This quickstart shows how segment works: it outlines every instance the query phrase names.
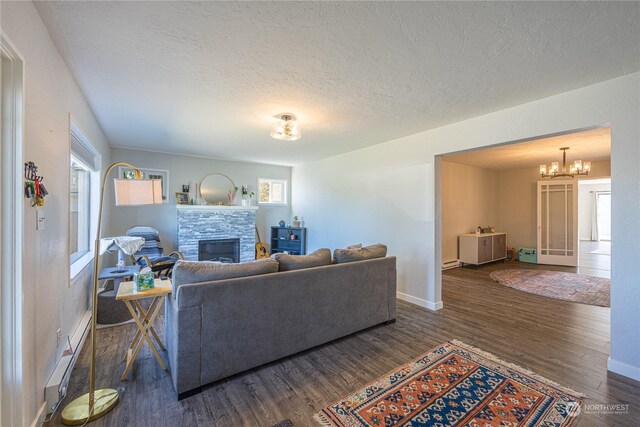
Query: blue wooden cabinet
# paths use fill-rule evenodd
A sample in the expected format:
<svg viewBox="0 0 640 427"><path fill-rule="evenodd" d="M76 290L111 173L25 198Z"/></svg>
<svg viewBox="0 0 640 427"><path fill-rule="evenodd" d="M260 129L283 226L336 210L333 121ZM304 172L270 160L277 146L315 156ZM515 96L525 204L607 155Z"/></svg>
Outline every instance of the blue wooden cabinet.
<svg viewBox="0 0 640 427"><path fill-rule="evenodd" d="M307 242L306 239L306 227L287 227L271 226L271 254L278 253L288 253L294 255L305 255Z"/></svg>

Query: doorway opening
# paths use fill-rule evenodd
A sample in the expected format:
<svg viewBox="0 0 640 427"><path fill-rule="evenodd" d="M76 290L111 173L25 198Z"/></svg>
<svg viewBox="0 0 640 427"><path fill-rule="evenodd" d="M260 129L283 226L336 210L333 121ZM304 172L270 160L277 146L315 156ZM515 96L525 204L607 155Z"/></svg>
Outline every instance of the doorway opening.
<svg viewBox="0 0 640 427"><path fill-rule="evenodd" d="M610 278L611 270L611 181L609 177L595 179L583 180L579 182L578 204L579 208L579 252L578 269L581 273L589 275Z"/></svg>
<svg viewBox="0 0 640 427"><path fill-rule="evenodd" d="M595 182L594 178L610 180L611 129L603 127L506 144L440 156L440 200L442 212L441 244L443 268L456 268L462 263L480 267L499 261L519 259L522 267L533 264L559 265L572 267L578 274L590 274L588 269L579 269L580 242L584 233L579 229L578 200L578 185L584 181ZM601 242L611 237L610 205L611 199L609 186L609 195L602 192L598 198L602 208L599 220L602 226ZM487 253L488 231L506 237L506 247L491 244L492 254ZM589 174L572 172L573 164L589 164ZM545 165L552 165L557 174L552 179L546 171L543 177L541 171L551 169ZM562 164L564 155L567 165Z"/></svg>

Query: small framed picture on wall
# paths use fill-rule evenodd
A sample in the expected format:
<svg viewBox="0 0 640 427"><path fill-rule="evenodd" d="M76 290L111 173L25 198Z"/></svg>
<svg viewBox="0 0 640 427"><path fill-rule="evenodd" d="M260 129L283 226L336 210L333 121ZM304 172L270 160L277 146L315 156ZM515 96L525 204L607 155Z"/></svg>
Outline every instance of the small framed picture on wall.
<svg viewBox="0 0 640 427"><path fill-rule="evenodd" d="M175 193L176 197L176 203L179 205L188 205L189 203L189 193L185 192L177 192Z"/></svg>

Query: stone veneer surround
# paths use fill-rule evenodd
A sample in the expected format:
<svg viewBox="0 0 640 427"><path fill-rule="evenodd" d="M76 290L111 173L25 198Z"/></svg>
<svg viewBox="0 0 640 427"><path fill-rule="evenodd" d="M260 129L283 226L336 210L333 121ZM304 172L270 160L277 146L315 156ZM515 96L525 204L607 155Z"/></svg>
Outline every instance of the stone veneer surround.
<svg viewBox="0 0 640 427"><path fill-rule="evenodd" d="M240 262L255 260L255 235L256 213L258 207L254 206L247 207L235 206L205 206L177 205L177 231L178 249L184 256L185 260L198 260L198 241L203 240L240 238Z"/></svg>

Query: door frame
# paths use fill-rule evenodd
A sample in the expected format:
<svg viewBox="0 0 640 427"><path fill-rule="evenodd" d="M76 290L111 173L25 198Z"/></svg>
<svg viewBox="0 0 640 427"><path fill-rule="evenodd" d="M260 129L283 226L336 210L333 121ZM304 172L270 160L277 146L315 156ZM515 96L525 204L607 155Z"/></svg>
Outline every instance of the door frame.
<svg viewBox="0 0 640 427"><path fill-rule="evenodd" d="M0 270L0 376L0 425L24 425L23 396L23 328L22 269L23 233L23 216L22 181L24 134L24 59L4 34L0 32L0 52L10 74L3 76L0 69L0 110L4 109L1 116L7 116L10 120L3 120L0 129L2 136L0 181L2 196L0 241L1 245Z"/></svg>
<svg viewBox="0 0 640 427"><path fill-rule="evenodd" d="M565 180L541 180L537 182L537 192L536 196L537 204L536 208L537 214L536 234L537 238L537 264L561 265L577 267L579 258L579 250L578 221L579 217L578 208L578 179L567 179ZM542 216L541 199L541 185L568 185L572 184L572 217L573 255L542 255L542 229L541 225L543 220ZM565 247L567 244L567 235L566 188L565 186ZM547 196L549 191L552 191L547 189ZM549 209L547 203L547 213ZM548 227L548 218L547 220L547 229ZM547 244L549 239L547 236Z"/></svg>

